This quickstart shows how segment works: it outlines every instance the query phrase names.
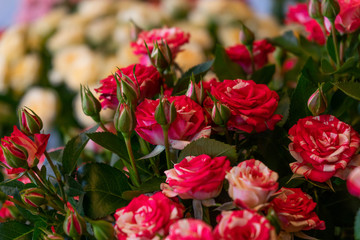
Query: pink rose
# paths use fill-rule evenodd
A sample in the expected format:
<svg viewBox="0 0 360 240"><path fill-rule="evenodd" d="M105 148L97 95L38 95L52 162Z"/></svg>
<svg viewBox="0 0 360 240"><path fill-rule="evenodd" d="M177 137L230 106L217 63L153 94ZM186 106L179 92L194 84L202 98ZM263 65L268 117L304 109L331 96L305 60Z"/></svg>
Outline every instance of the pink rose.
<svg viewBox="0 0 360 240"><path fill-rule="evenodd" d="M335 27L340 33L344 34L344 33L348 34L352 33L356 31L360 28L360 1L358 0L338 0L340 7L340 12L337 16L335 20Z"/></svg>
<svg viewBox="0 0 360 240"><path fill-rule="evenodd" d="M261 162L255 159L251 159L240 163L239 165L234 167L226 174L226 178L229 182L229 196L233 199L235 203L241 207L248 208L253 208L261 204L266 203L272 194L277 190L278 186L277 180L278 178L278 174L270 169Z"/></svg>
<svg viewBox="0 0 360 240"><path fill-rule="evenodd" d="M227 124L228 128L231 130L241 130L249 133L253 131L260 132L264 131L267 129L273 130L277 122L281 120L282 116L274 113L277 108L279 100L279 96L276 92L271 90L264 84L257 84L251 80L244 80L239 79L235 80L227 80L214 84L211 89L211 94L221 103L228 107L231 111L231 116Z"/></svg>
<svg viewBox="0 0 360 240"><path fill-rule="evenodd" d="M221 191L226 172L230 167L230 163L224 156L212 158L207 155L203 154L198 156L188 156L179 163L174 165L175 168L164 171L167 177L166 182L168 184L162 184L161 188L164 194L170 197L178 196L183 199L191 199L204 200L214 198L219 195L220 191Z"/></svg>
<svg viewBox="0 0 360 240"><path fill-rule="evenodd" d="M350 194L356 197L360 198L360 167L357 167L351 171L347 179L347 188Z"/></svg>
<svg viewBox="0 0 360 240"><path fill-rule="evenodd" d="M289 7L288 12L286 16L286 23L288 24L292 23L296 23L304 26L306 31L308 34L307 39L311 41L314 41L321 45L324 45L326 39L323 31L320 25L318 24L316 20L310 17L308 11L308 7L306 3L299 3L297 4Z"/></svg>
<svg viewBox="0 0 360 240"><path fill-rule="evenodd" d="M158 234L162 236L167 235L169 227L174 221L183 217L184 207L168 198L159 191L150 197L142 195L133 199L127 206L117 210L115 214L115 229L118 239L122 240L129 239L142 239L144 240L151 239Z"/></svg>
<svg viewBox="0 0 360 240"><path fill-rule="evenodd" d="M184 32L178 28L174 27L170 28L165 27L158 29L153 29L149 31L144 31L140 32L136 41L131 43L131 45L134 49L134 53L138 55L147 55L147 50L144 43L145 41L149 49L150 53L152 52L154 46L154 42L161 42L162 39L168 44L172 54L172 58L175 58L176 54L180 51L180 48L183 44L188 43L190 36L189 34Z"/></svg>
<svg viewBox="0 0 360 240"><path fill-rule="evenodd" d="M125 68L121 68L117 72L121 78L122 73L130 78L135 91L136 92L140 91L138 94L138 101L141 101L145 98L151 98L155 95L160 92L160 87L162 80L159 73L155 67L151 66L145 66L140 64L136 64L135 73L135 78L133 73L134 65L131 65ZM117 91L117 84L115 79L113 75L111 75L99 82L103 85L94 91L100 93L100 100L103 108L108 107L114 109L118 106ZM137 82L135 79L136 76Z"/></svg>
<svg viewBox="0 0 360 240"><path fill-rule="evenodd" d="M169 235L164 239L167 240L198 240L196 239L203 240L214 240L215 238L213 237L212 228L207 224L200 220L195 219L191 219L187 218L189 219L183 219L179 220L170 226Z"/></svg>
<svg viewBox="0 0 360 240"><path fill-rule="evenodd" d="M298 231L314 229L323 230L325 229L325 222L320 220L316 213L314 211L316 204L309 195L305 194L300 188L282 188L276 193L282 193L271 201L271 205L279 218L282 229L288 232L298 232Z"/></svg>
<svg viewBox="0 0 360 240"><path fill-rule="evenodd" d="M242 240L267 240L272 239L272 234L273 228L268 220L264 217L260 215L255 212L247 210L239 210L235 211L223 211L218 217L218 224L215 229L214 232L215 239L222 240L231 240L235 239Z"/></svg>
<svg viewBox="0 0 360 240"><path fill-rule="evenodd" d="M238 45L232 46L227 48L226 51L231 60L235 62L240 65L247 74L251 74L252 72L252 67L250 54L245 45L241 44L236 44ZM256 70L261 68L267 64L268 62L268 55L274 51L275 49L272 45L265 40L258 40L260 41L255 41L253 44L253 51L255 67Z"/></svg>
<svg viewBox="0 0 360 240"><path fill-rule="evenodd" d="M34 140L31 139L23 133L14 125L14 129L10 137L6 136L1 140L2 153L0 150L0 160L4 161L8 166L12 168L12 171L8 172L9 174L18 173L25 171L25 169L33 167L37 165L39 161L46 149L47 143L50 136L49 134L34 134Z"/></svg>
<svg viewBox="0 0 360 240"><path fill-rule="evenodd" d="M360 136L351 126L339 120L335 117L331 115L322 115L314 117L310 116L299 120L289 131L289 137L292 142L289 145L290 154L298 161L290 164L291 170L296 174L302 175L306 178L314 181L323 182L327 181L333 176L345 169L358 150L360 145Z"/></svg>
<svg viewBox="0 0 360 240"><path fill-rule="evenodd" d="M201 106L186 96L168 97L169 102L174 102L177 113L176 118L171 124L169 130L169 141L173 149L183 149L191 141L195 140L202 137L209 137L211 129L208 125L208 121ZM143 139L154 145L164 145L164 138L161 126L156 122L154 114L155 110L159 103L159 99L153 100L145 99L142 103L138 105L135 112L137 123L135 130Z"/></svg>

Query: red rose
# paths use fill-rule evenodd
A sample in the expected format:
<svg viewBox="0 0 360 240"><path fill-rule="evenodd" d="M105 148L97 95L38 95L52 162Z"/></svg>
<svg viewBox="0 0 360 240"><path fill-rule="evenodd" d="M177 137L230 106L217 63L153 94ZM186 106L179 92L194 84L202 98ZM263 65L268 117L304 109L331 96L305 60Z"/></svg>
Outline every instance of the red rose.
<svg viewBox="0 0 360 240"><path fill-rule="evenodd" d="M317 22L316 20L310 17L308 11L308 7L306 3L299 3L297 4L289 7L288 12L286 16L286 22L287 24L292 23L296 23L304 26L306 31L308 34L308 40L317 42L318 44L323 45L325 44L325 40L326 40L324 33L321 27Z"/></svg>
<svg viewBox="0 0 360 240"><path fill-rule="evenodd" d="M240 163L239 165L234 167L226 174L226 178L229 182L229 195L234 201L238 205L245 208L253 208L259 205L267 202L272 194L277 190L278 186L277 180L278 178L278 174L271 170L260 161L254 159L250 159Z"/></svg>
<svg viewBox="0 0 360 240"><path fill-rule="evenodd" d="M135 73L136 81L133 74L134 65L131 65L125 68L122 68L116 72L122 77L122 73L126 75L131 79L136 92L137 92L139 87L140 92L138 96L138 101L141 101L145 98L151 98L155 95L160 92L160 87L162 80L159 73L154 66L145 66L140 64L136 64ZM117 83L112 74L106 78L100 81L102 86L94 91L100 93L100 100L103 107L108 107L114 109L118 106L117 91Z"/></svg>
<svg viewBox="0 0 360 240"><path fill-rule="evenodd" d="M152 52L154 46L154 42L163 40L168 44L172 54L172 58L174 59L176 55L180 50L180 48L183 44L188 43L190 35L175 27L169 28L164 27L160 29L153 29L149 31L144 31L140 32L136 41L131 43L131 45L134 49L134 53L138 55L147 55L147 50L144 43L145 41L149 49L150 53Z"/></svg>
<svg viewBox="0 0 360 240"><path fill-rule="evenodd" d="M337 16L335 20L335 28L341 33L348 33L346 34L352 33L356 31L360 28L360 1L358 0L338 0L340 7L340 12Z"/></svg>
<svg viewBox="0 0 360 240"><path fill-rule="evenodd" d="M297 232L303 230L308 230L312 229L325 230L325 222L320 220L316 213L314 211L316 204L309 195L305 194L300 188L282 188L276 193L282 193L272 200L271 205L279 218L282 229L288 232Z"/></svg>
<svg viewBox="0 0 360 240"><path fill-rule="evenodd" d="M208 122L201 106L186 96L168 97L169 102L174 102L177 113L176 118L171 124L169 130L169 141L172 147L176 149L183 149L189 142L202 137L209 137L211 129L207 124ZM135 112L137 123L135 130L143 139L154 145L164 145L164 138L161 126L156 122L154 114L155 114L155 110L159 103L159 99L153 100L145 99L142 103L138 105Z"/></svg>
<svg viewBox="0 0 360 240"><path fill-rule="evenodd" d="M183 219L179 220L170 226L169 235L164 239L167 240L214 240L214 239L211 227L207 224L200 220L188 218L187 219Z"/></svg>
<svg viewBox="0 0 360 240"><path fill-rule="evenodd" d="M360 198L360 167L357 167L351 171L347 179L347 188L350 194L359 198Z"/></svg>
<svg viewBox="0 0 360 240"><path fill-rule="evenodd" d="M6 136L1 140L1 145L2 151L0 151L0 160L7 163L6 164L13 169L7 173L10 174L19 173L25 171L25 169L33 167L37 165L44 152L46 149L47 143L50 136L49 134L34 134L34 140L31 139L23 133L14 125L14 129L10 137Z"/></svg>
<svg viewBox="0 0 360 240"><path fill-rule="evenodd" d="M272 239L272 233L273 229L269 221L264 217L260 215L255 212L247 210L238 210L236 211L224 211L219 215L218 220L218 224L215 229L214 232L215 239L222 240L231 240L235 239L242 240L267 240Z"/></svg>
<svg viewBox="0 0 360 240"><path fill-rule="evenodd" d="M252 72L252 67L250 54L245 45L241 44L236 44L238 45L232 46L227 48L226 51L231 60L235 62L240 65L247 74L251 74ZM261 68L268 63L268 54L272 53L275 49L272 45L265 40L258 40L260 41L255 41L253 44L253 53L254 57L255 69L259 69Z"/></svg>
<svg viewBox="0 0 360 240"><path fill-rule="evenodd" d="M274 113L278 105L279 97L277 93L271 90L264 84L257 84L251 80L244 80L239 79L235 80L224 80L223 82L217 83L212 86L211 93L218 101L228 107L231 111L231 117L227 124L228 128L232 130L242 130L249 133L253 131L260 132L264 131L267 129L273 130L277 122L281 120L282 116Z"/></svg>
<svg viewBox="0 0 360 240"><path fill-rule="evenodd" d="M203 154L198 156L188 156L179 163L174 165L175 168L164 171L167 177L166 182L168 184L160 184L164 194L170 197L178 196L183 199L192 199L203 200L215 198L221 191L226 172L230 167L230 163L224 156L212 158L207 155Z"/></svg>
<svg viewBox="0 0 360 240"><path fill-rule="evenodd" d="M169 227L174 221L183 217L184 207L178 203L172 201L160 192L159 192L151 196L141 195L133 199L127 206L117 210L115 216L116 221L114 226L118 239L142 239L144 240L151 239L158 234L162 236L167 235Z"/></svg>
<svg viewBox="0 0 360 240"><path fill-rule="evenodd" d="M322 115L314 117L307 117L299 120L289 131L289 137L292 142L289 145L290 154L298 161L290 164L291 169L295 174L304 175L305 178L320 182L325 182L333 176L345 169L353 158L355 153L358 151L360 144L360 136L351 126L339 120L335 117L330 115Z"/></svg>
<svg viewBox="0 0 360 240"><path fill-rule="evenodd" d="M15 204L10 201L6 200L2 205L2 207L0 209L0 223L15 219L16 216L10 211L10 208L12 208L16 209Z"/></svg>

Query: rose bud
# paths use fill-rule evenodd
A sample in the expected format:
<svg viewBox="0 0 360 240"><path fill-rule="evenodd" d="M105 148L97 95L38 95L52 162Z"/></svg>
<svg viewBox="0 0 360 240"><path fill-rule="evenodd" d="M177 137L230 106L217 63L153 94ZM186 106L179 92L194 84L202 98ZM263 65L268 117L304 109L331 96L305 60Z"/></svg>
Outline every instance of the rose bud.
<svg viewBox="0 0 360 240"><path fill-rule="evenodd" d="M167 99L163 98L161 99L160 99L159 103L155 110L155 119L157 122L158 123L163 126L165 125L169 125L175 120L177 112L173 101L171 104Z"/></svg>
<svg viewBox="0 0 360 240"><path fill-rule="evenodd" d="M259 205L267 202L272 194L277 190L278 186L277 180L278 178L278 174L271 170L260 161L253 159L242 162L234 167L226 174L226 178L229 182L229 196L234 200L235 204L241 207L246 208L254 208Z"/></svg>
<svg viewBox="0 0 360 240"><path fill-rule="evenodd" d="M322 15L329 19L329 21L334 22L334 21L336 17L339 13L340 11L340 7L337 1L331 0L323 0L321 5Z"/></svg>
<svg viewBox="0 0 360 240"><path fill-rule="evenodd" d="M129 104L130 103L134 106L136 106L139 98L140 96L140 91L138 86L131 80L129 76L122 74L121 78L117 72L114 77L117 83L117 97L119 102L125 102ZM134 78L136 79L136 75Z"/></svg>
<svg viewBox="0 0 360 240"><path fill-rule="evenodd" d="M360 167L355 167L350 173L347 179L347 188L350 194L356 197L360 198Z"/></svg>
<svg viewBox="0 0 360 240"><path fill-rule="evenodd" d="M205 92L202 81L200 82L200 86L199 88L199 84L196 84L194 76L193 75L190 79L190 82L186 93L184 94L200 105L202 105L203 102L205 98Z"/></svg>
<svg viewBox="0 0 360 240"><path fill-rule="evenodd" d="M91 117L95 122L99 122L100 120L100 116L99 114L101 110L101 105L98 99L93 95L88 87L83 87L84 86L80 85L80 92L82 107L84 114Z"/></svg>
<svg viewBox="0 0 360 240"><path fill-rule="evenodd" d="M147 49L149 57L153 66L157 68L159 72L163 72L173 63L172 54L168 44L162 40L161 39L161 43L155 42L153 49L151 53L150 52L148 48Z"/></svg>
<svg viewBox="0 0 360 240"><path fill-rule="evenodd" d="M135 128L136 124L136 120L134 112L131 108L130 106L125 103L121 103L118 107L114 117L114 124L117 131L127 134L132 132Z"/></svg>
<svg viewBox="0 0 360 240"><path fill-rule="evenodd" d="M231 116L231 112L229 108L226 106L218 102L216 102L213 107L211 116L214 123L220 126L221 126L225 127L227 123Z"/></svg>
<svg viewBox="0 0 360 240"><path fill-rule="evenodd" d="M65 238L60 235L56 234L49 234L45 236L43 236L43 240L64 240Z"/></svg>
<svg viewBox="0 0 360 240"><path fill-rule="evenodd" d="M327 106L327 102L326 98L323 93L322 88L323 87L320 87L311 95L307 103L308 108L312 113L315 116L322 114L326 110Z"/></svg>
<svg viewBox="0 0 360 240"><path fill-rule="evenodd" d="M20 129L21 131L27 135L30 136L40 132L43 126L42 120L41 119L35 112L28 108L22 108L19 112L19 117L20 123L19 121Z"/></svg>
<svg viewBox="0 0 360 240"><path fill-rule="evenodd" d="M103 220L98 220L100 221L92 221L91 224L93 228L94 235L97 240L104 240L113 239L114 237L114 228L112 224L108 222Z"/></svg>
<svg viewBox="0 0 360 240"><path fill-rule="evenodd" d="M46 204L47 200L46 199L46 195L43 190L36 188L31 188L24 190L21 194L21 198L22 200L25 204L35 208L41 207L42 205Z"/></svg>
<svg viewBox="0 0 360 240"><path fill-rule="evenodd" d="M323 19L323 16L321 10L321 4L319 0L311 0L309 1L308 10L309 16L314 19Z"/></svg>
<svg viewBox="0 0 360 240"><path fill-rule="evenodd" d="M255 37L253 32L243 24L241 26L241 30L239 35L240 41L241 43L245 45L249 48L252 48Z"/></svg>
<svg viewBox="0 0 360 240"><path fill-rule="evenodd" d="M63 229L66 235L67 235L74 238L80 236L86 232L86 227L84 219L76 212L72 210L68 209L67 212L64 223L63 224Z"/></svg>
<svg viewBox="0 0 360 240"><path fill-rule="evenodd" d="M10 137L6 135L1 141L1 146L4 157L7 165L13 168L19 168L25 169L33 167L37 165L46 148L47 143L50 135L46 134L34 134L34 140L31 139L18 129L14 125L14 130ZM17 172L22 172L21 170Z"/></svg>

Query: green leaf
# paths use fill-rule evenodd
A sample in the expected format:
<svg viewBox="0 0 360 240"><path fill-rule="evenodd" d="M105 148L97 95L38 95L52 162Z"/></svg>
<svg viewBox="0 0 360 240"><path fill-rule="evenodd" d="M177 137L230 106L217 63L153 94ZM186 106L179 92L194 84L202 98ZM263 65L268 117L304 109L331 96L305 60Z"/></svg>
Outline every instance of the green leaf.
<svg viewBox="0 0 360 240"><path fill-rule="evenodd" d="M271 81L273 76L275 72L275 65L271 64L273 65L268 65L254 72L254 73L252 76L252 80L259 84L267 84Z"/></svg>
<svg viewBox="0 0 360 240"><path fill-rule="evenodd" d="M354 226L354 234L355 240L360 240L360 208L357 212L355 219Z"/></svg>
<svg viewBox="0 0 360 240"><path fill-rule="evenodd" d="M64 149L62 160L63 168L63 172L66 174L70 174L75 168L77 164L77 161L82 151L85 147L89 139L86 135L86 133L81 133L81 134L71 139L66 145Z"/></svg>
<svg viewBox="0 0 360 240"><path fill-rule="evenodd" d="M65 176L66 181L65 182L65 187L64 189L67 195L71 197L78 196L84 193L84 191L81 185L73 178L69 176Z"/></svg>
<svg viewBox="0 0 360 240"><path fill-rule="evenodd" d="M336 72L337 73L345 73L352 69L357 65L358 61L359 60L354 57L352 57L348 59Z"/></svg>
<svg viewBox="0 0 360 240"><path fill-rule="evenodd" d="M125 141L120 137L112 133L108 132L95 132L97 133L92 133L88 134L88 137L93 141L103 147L118 155L121 158L128 160L128 154L126 148Z"/></svg>
<svg viewBox="0 0 360 240"><path fill-rule="evenodd" d="M8 222L0 223L0 239L3 240L15 240L13 239L20 240L24 240L31 239L31 235L33 231L33 230L32 226L26 225L18 222L12 221Z"/></svg>
<svg viewBox="0 0 360 240"><path fill-rule="evenodd" d="M36 240L41 239L42 232L43 234L42 228L46 228L47 224L47 222L43 220L35 222L34 231L32 238L32 240Z"/></svg>
<svg viewBox="0 0 360 240"><path fill-rule="evenodd" d="M117 209L126 205L129 202L122 198L123 191L131 190L128 180L124 173L117 169L108 165L99 163L92 163L84 165L79 171L79 179L86 193L84 197L83 205L85 214L91 218L96 219L104 217L112 213Z"/></svg>
<svg viewBox="0 0 360 240"><path fill-rule="evenodd" d="M298 40L294 34L293 31L287 31L281 36L270 39L267 40L272 44L276 46L278 46L298 56L303 56L304 54L305 53L301 50L299 41Z"/></svg>
<svg viewBox="0 0 360 240"><path fill-rule="evenodd" d="M360 101L360 82L339 82L335 83L332 83L347 95L355 99Z"/></svg>
<svg viewBox="0 0 360 240"><path fill-rule="evenodd" d="M236 63L231 60L228 56L225 50L222 46L218 45L216 47L215 54L215 58L213 66L214 70L220 81L222 81L225 79L233 80L234 79L245 79L246 75L244 71L239 64Z"/></svg>
<svg viewBox="0 0 360 240"><path fill-rule="evenodd" d="M334 44L332 37L329 37L326 44L327 52L328 50L329 55L334 62L336 62L336 56Z"/></svg>
<svg viewBox="0 0 360 240"><path fill-rule="evenodd" d="M333 67L330 63L326 58L323 58L321 61L321 68L324 73L330 74L334 72L334 68Z"/></svg>
<svg viewBox="0 0 360 240"><path fill-rule="evenodd" d="M122 197L127 200L132 200L133 198L145 193L149 193L160 190L160 184L165 182L166 178L164 177L152 177L152 178L143 183L137 188L131 191L127 191L123 192Z"/></svg>
<svg viewBox="0 0 360 240"><path fill-rule="evenodd" d="M196 82L199 82L202 77L209 71L212 66L214 62L214 60L211 60L204 63L202 63L191 68L181 76L181 77L176 84L173 90L173 95L174 95L183 91L186 90L189 84L190 77L193 75L194 75Z"/></svg>
<svg viewBox="0 0 360 240"><path fill-rule="evenodd" d="M194 141L189 144L182 150L178 159L178 163L182 160L187 156L198 156L202 154L206 154L212 157L212 158L220 156L226 156L229 160L234 161L238 160L237 159L237 155L235 147L213 139L203 138L197 139L199 140Z"/></svg>
<svg viewBox="0 0 360 240"><path fill-rule="evenodd" d="M13 180L10 180L3 182L0 183L0 190L4 193L8 195L13 196L25 188L25 185L21 182L16 179L11 179Z"/></svg>

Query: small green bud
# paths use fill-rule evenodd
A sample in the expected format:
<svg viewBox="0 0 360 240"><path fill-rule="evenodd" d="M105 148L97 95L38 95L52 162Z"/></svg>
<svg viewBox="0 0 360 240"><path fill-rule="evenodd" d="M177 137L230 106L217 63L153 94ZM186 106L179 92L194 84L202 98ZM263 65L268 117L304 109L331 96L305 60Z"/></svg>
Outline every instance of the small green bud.
<svg viewBox="0 0 360 240"><path fill-rule="evenodd" d="M100 120L100 116L99 114L101 110L101 105L99 101L92 93L88 87L83 87L81 84L80 87L80 92L82 107L83 111L85 114L86 115L92 117L95 122L99 122Z"/></svg>
<svg viewBox="0 0 360 240"><path fill-rule="evenodd" d="M31 207L38 208L47 203L46 196L46 195L43 190L36 188L28 188L30 189L25 189L21 194L21 198L23 202L27 205Z"/></svg>
<svg viewBox="0 0 360 240"><path fill-rule="evenodd" d="M321 86L311 95L307 103L308 107L308 108L312 113L315 116L322 114L326 110L327 106L327 100L323 93L322 88L322 86Z"/></svg>
<svg viewBox="0 0 360 240"><path fill-rule="evenodd" d="M241 30L239 35L240 41L241 43L245 45L249 48L252 48L255 37L253 32L243 24L241 24Z"/></svg>
<svg viewBox="0 0 360 240"><path fill-rule="evenodd" d="M86 232L86 227L84 219L76 212L68 209L67 212L64 223L63 224L63 229L66 235L67 235L74 238L78 237L82 235Z"/></svg>
<svg viewBox="0 0 360 240"><path fill-rule="evenodd" d="M168 126L175 120L177 112L173 101L171 104L167 99L163 98L162 97L159 101L159 105L156 107L155 114L155 119L157 122L158 123L163 126Z"/></svg>
<svg viewBox="0 0 360 240"><path fill-rule="evenodd" d="M338 15L340 11L340 7L337 1L331 0L323 0L321 6L322 15L329 19L330 22L334 22L337 15Z"/></svg>
<svg viewBox="0 0 360 240"><path fill-rule="evenodd" d="M124 133L130 133L135 129L136 125L136 121L135 114L132 108L128 105L125 103L120 103L118 107L115 114L114 119L114 123L115 127L119 132Z"/></svg>
<svg viewBox="0 0 360 240"><path fill-rule="evenodd" d="M309 1L308 10L309 16L314 19L322 19L323 17L321 10L321 4L319 0L311 0Z"/></svg>
<svg viewBox="0 0 360 240"><path fill-rule="evenodd" d="M22 108L19 112L19 120L20 130L24 133L29 136L40 133L41 129L42 129L43 125L41 118L34 112L31 109L27 108Z"/></svg>
<svg viewBox="0 0 360 240"><path fill-rule="evenodd" d="M150 54L149 48L148 50L147 48L149 57L153 66L157 68L160 73L164 72L171 65L173 60L171 51L167 43L162 40L161 43L155 42L154 45L152 52Z"/></svg>
<svg viewBox="0 0 360 240"><path fill-rule="evenodd" d="M217 102L215 102L213 107L211 116L214 123L220 126L221 126L225 127L227 123L231 116L231 112L229 108L226 106Z"/></svg>

